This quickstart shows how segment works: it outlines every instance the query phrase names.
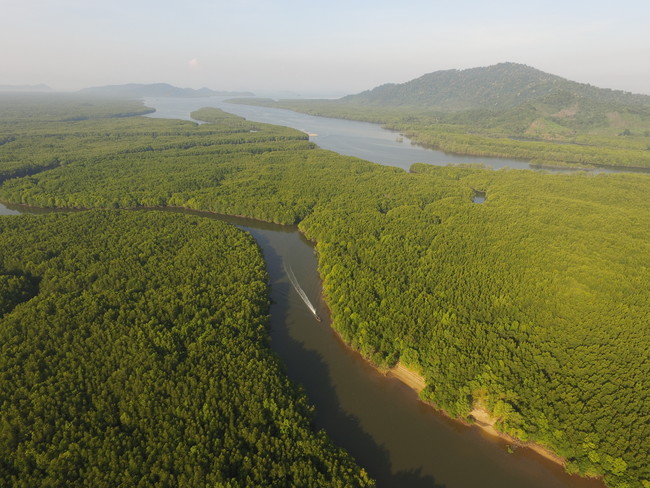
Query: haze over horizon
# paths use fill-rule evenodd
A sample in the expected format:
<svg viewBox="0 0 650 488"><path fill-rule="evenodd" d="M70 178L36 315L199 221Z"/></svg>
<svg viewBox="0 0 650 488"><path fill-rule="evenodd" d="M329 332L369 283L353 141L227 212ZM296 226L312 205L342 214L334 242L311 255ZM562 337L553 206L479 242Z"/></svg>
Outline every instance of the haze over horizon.
<svg viewBox="0 0 650 488"><path fill-rule="evenodd" d="M624 2L613 8L610 2L561 2L556 0L534 5L511 1L484 2L465 0L453 3L410 1L397 3L385 1L327 2L238 0L228 1L189 0L181 5L168 0L154 1L6 0L0 20L0 41L5 48L0 69L0 85L32 85L44 83L56 90L66 91L111 84L164 82L183 87L252 91L256 93L286 92L298 96L339 96L355 93L386 83L401 83L437 70L474 68L508 61L524 64L568 79L607 88L650 94L650 41L645 24L650 15L650 3Z"/></svg>

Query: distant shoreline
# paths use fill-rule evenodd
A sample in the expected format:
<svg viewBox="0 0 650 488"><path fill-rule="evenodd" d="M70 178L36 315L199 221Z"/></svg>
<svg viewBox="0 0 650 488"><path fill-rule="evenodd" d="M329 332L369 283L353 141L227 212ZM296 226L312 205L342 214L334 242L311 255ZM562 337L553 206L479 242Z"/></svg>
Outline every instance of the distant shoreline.
<svg viewBox="0 0 650 488"><path fill-rule="evenodd" d="M473 422L460 418L453 417L433 403L422 400L420 393L426 388L426 380L422 375L400 362L390 369L382 369L349 345L332 325L332 314L328 304L327 295L323 292L322 300L326 307L327 315L330 320L329 327L347 349L357 354L374 369L381 374L398 380L418 394L419 401L431 407L437 412L452 420L467 426L475 426L490 436L499 438L517 447L528 448L546 459L565 468L566 460L544 446L531 442L525 442L500 431L495 428L496 421L486 410L476 407L470 412Z"/></svg>

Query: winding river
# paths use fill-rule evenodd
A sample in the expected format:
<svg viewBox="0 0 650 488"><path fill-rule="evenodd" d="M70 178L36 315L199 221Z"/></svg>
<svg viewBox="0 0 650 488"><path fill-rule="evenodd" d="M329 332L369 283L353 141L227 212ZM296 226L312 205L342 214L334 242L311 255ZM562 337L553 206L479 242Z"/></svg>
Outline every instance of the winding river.
<svg viewBox="0 0 650 488"><path fill-rule="evenodd" d="M263 251L271 283L271 346L285 364L288 377L302 386L316 410L314 422L316 427L324 429L336 444L347 449L378 483L379 487L410 488L471 488L478 487L511 488L601 488L601 482L568 476L561 467L526 449L518 449L510 455L505 442L488 436L479 429L452 421L418 400L417 394L398 380L381 375L356 353L347 348L330 327L328 311L321 297L321 285L313 246L294 226L284 226L199 212L185 211L193 214L227 221L252 234ZM286 273L289 267L322 320L317 320L295 289ZM39 211L17 206L6 207L0 204L0 216Z"/></svg>
<svg viewBox="0 0 650 488"><path fill-rule="evenodd" d="M253 121L286 126L308 133L310 140L321 147L344 155L357 157L380 164L399 167L408 171L411 165L418 162L441 166L464 163L479 163L494 169L508 168L515 169L540 169L532 167L528 161L504 158L481 157L452 154L413 145L409 139L386 129L377 124L309 115L288 110L228 103L226 97L190 98L144 98L145 105L156 108L156 112L148 115L155 118L173 118L198 122L191 118L191 112L203 107L215 107ZM608 173L629 172L650 173L650 168L601 167L590 171L597 173ZM572 173L581 170L573 168L547 168L543 171L554 173Z"/></svg>
<svg viewBox="0 0 650 488"><path fill-rule="evenodd" d="M187 211L194 214L228 221L253 235L264 254L271 283L271 346L285 364L288 376L303 387L315 409L315 427L325 429L336 444L347 449L377 482L379 487L413 488L601 488L603 482L566 475L561 467L528 449L520 448L509 454L506 442L488 435L476 427L467 426L451 420L419 401L417 394L398 380L380 374L357 354L346 347L330 327L329 313L321 298L321 286L314 247L293 227ZM310 124L326 124L328 120L273 109L227 105L227 111L240 114L252 120L288 125L286 116L294 120L293 126L321 135L314 137L319 145L346 154L373 151L405 168L413 162L412 150L437 153L444 158L459 158L397 142L393 133L378 134L376 125L332 119L334 128ZM147 99L147 105L159 108L158 116L189 119L189 112L203 106L224 106L223 99ZM291 269L320 320L316 318L287 276L286 269ZM0 204L0 215L18 214L31 210L15 206L6 207ZM394 150L401 149L410 154L398 158L382 153L389 146ZM346 127L352 128L348 136L336 136ZM453 162L443 158L437 164ZM328 147L322 142L327 140L333 143ZM366 154L363 158L377 161Z"/></svg>
<svg viewBox="0 0 650 488"><path fill-rule="evenodd" d="M511 159L478 157L456 155L412 145L410 140L394 132L386 130L377 124L309 115L288 110L227 103L224 97L193 98L144 98L145 106L156 108L156 112L147 116L158 118L173 118L185 120L193 120L189 113L203 107L215 107L240 116L252 121L287 126L310 134L310 140L320 147L345 155L357 157L380 164L400 167L408 171L411 165L417 162L441 165L464 163L481 163L496 169L503 168L530 169L529 162Z"/></svg>

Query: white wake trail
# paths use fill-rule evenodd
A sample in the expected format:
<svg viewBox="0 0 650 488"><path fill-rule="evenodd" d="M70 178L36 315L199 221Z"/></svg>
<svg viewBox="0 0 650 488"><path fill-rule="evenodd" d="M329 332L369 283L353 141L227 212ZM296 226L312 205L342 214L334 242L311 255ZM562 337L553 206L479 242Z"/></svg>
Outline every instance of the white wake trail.
<svg viewBox="0 0 650 488"><path fill-rule="evenodd" d="M303 301L315 317L316 319L320 321L320 317L318 315L314 306L311 302L302 288L299 284L291 267L286 265L286 263L283 263L285 271L291 283Z"/></svg>

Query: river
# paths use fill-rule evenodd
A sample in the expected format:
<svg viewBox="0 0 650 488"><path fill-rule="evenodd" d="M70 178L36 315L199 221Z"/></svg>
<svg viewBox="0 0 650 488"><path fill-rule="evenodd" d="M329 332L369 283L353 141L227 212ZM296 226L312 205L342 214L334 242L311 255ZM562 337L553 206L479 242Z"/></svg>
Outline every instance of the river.
<svg viewBox="0 0 650 488"><path fill-rule="evenodd" d="M336 444L348 450L377 482L380 488L522 488L602 488L602 482L567 475L561 467L529 450L520 448L509 454L506 442L488 435L478 428L464 425L445 417L420 401L416 393L398 380L380 374L356 353L350 350L331 329L328 310L321 297L321 285L313 246L293 227L187 211L197 215L225 220L252 234L263 251L271 283L271 346L285 364L288 376L303 387L315 409L315 427L325 429ZM408 169L414 161L440 165L463 162L482 162L493 167L528 168L528 163L514 160L458 156L413 146L406 138L402 143L392 133L375 124L317 117L279 109L228 104L223 97L197 99L149 98L144 102L158 110L151 116L191 120L190 112L205 106L217 107L255 121L289 126L318 136L310 136L320 147L383 164L393 165ZM286 273L286 268L291 268L321 320L317 320L292 285ZM0 216L36 210L0 205Z"/></svg>
<svg viewBox="0 0 650 488"><path fill-rule="evenodd" d="M199 122L191 118L191 112L203 107L215 107L240 116L252 121L281 125L300 130L310 135L310 140L322 148L345 155L357 157L383 165L396 166L408 171L411 165L418 162L441 166L452 164L481 164L494 169L510 168L515 169L531 169L553 173L574 173L583 169L567 168L533 168L528 161L505 158L483 157L451 154L415 145L407 138L397 133L384 129L378 124L316 116L281 109L228 103L226 97L209 97L205 98L144 98L145 106L156 108L156 112L146 116L157 118L172 118ZM619 173L623 172L650 173L648 168L610 167L591 168L592 173Z"/></svg>
<svg viewBox="0 0 650 488"><path fill-rule="evenodd" d="M380 374L357 354L346 347L330 327L328 311L322 299L316 258L313 247L295 228L195 212L199 215L226 220L252 234L263 251L271 281L271 346L284 362L288 376L303 387L315 409L315 427L325 429L336 444L347 449L378 483L378 487L455 488L491 487L508 488L595 488L603 486L601 482L568 476L561 467L527 449L517 449L510 455L504 441L489 436L478 428L466 426L451 420L419 401L416 393L397 380ZM255 121L286 125L315 135L309 138L325 149L407 169L415 161L442 165L475 160L412 146L407 139L400 143L396 135L374 124L316 117L284 110L228 104L221 98L195 99L161 99L146 99L145 103L158 109L154 116L190 120L190 112L205 106L215 106ZM289 266L322 320L318 322L293 287L285 271ZM526 162L481 157L479 161L496 167L528 167ZM25 212L25 208L0 206L0 216Z"/></svg>
<svg viewBox="0 0 650 488"><path fill-rule="evenodd" d="M263 250L271 280L271 345L285 363L289 377L303 386L316 411L315 425L324 428L336 444L347 449L378 483L378 487L457 488L484 487L514 488L525 487L553 487L594 488L603 486L602 482L567 475L561 467L527 449L518 449L509 454L506 442L489 436L477 427L470 427L451 420L419 401L417 394L398 380L380 374L356 353L350 350L331 329L327 308L321 298L317 261L312 245L294 228L237 219L227 219L253 235ZM192 111L209 105L254 121L287 126L310 133L310 139L322 148L386 165L398 166L406 170L416 161L438 165L479 162L495 168L530 169L528 162L498 158L475 158L448 154L412 145L408 140L375 124L307 115L287 110L226 103L224 98L215 97L206 99L145 98L145 104L158 110L151 116L191 120ZM287 266L292 269L323 321L317 321L292 286L285 272Z"/></svg>
<svg viewBox="0 0 650 488"><path fill-rule="evenodd" d="M509 454L505 441L489 436L478 428L466 426L451 420L419 401L416 393L397 380L380 374L357 354L346 347L330 327L328 310L321 296L321 285L313 246L292 226L282 226L245 219L188 211L193 214L227 221L252 234L263 251L271 283L271 346L285 364L288 376L303 387L310 401L315 407L315 427L324 429L336 444L348 450L378 483L379 488L523 488L602 488L602 482L567 475L561 467L527 449L520 448ZM298 282L314 305L321 321L317 320L293 287L285 271L288 266L293 270ZM0 215L36 211L17 206L6 207L0 204Z"/></svg>
<svg viewBox="0 0 650 488"><path fill-rule="evenodd" d="M400 167L408 171L412 164L418 162L439 165L466 163L482 163L495 169L503 168L530 169L529 163L521 160L454 155L413 145L409 139L391 131L386 130L377 124L309 115L282 109L226 103L226 97L193 98L144 98L145 106L156 108L156 112L148 115L155 118L173 118L185 120L193 120L189 113L203 107L215 107L240 116L252 121L287 126L310 134L310 140L323 149L331 150L344 155L357 157L380 164Z"/></svg>

